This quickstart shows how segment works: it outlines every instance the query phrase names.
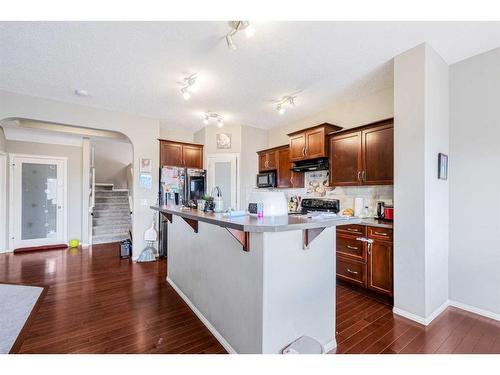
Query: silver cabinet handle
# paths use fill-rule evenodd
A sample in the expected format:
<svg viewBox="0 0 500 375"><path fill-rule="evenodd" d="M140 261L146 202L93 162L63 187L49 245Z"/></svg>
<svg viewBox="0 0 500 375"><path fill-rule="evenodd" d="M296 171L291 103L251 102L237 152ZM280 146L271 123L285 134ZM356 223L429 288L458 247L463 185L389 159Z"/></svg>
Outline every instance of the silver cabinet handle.
<svg viewBox="0 0 500 375"><path fill-rule="evenodd" d="M387 236L388 234L384 232L380 232L374 231L374 234L383 236Z"/></svg>
<svg viewBox="0 0 500 375"><path fill-rule="evenodd" d="M306 149L307 148L303 147L302 154L304 156L306 156Z"/></svg>
<svg viewBox="0 0 500 375"><path fill-rule="evenodd" d="M354 246L346 245L347 248L354 250L358 250L359 248Z"/></svg>
<svg viewBox="0 0 500 375"><path fill-rule="evenodd" d="M353 228L346 228L347 231L356 232L358 232L358 230Z"/></svg>
<svg viewBox="0 0 500 375"><path fill-rule="evenodd" d="M366 181L366 172L364 169L362 172L362 181Z"/></svg>
<svg viewBox="0 0 500 375"><path fill-rule="evenodd" d="M360 178L361 172L362 171L358 171L357 178L358 181L361 181L361 176Z"/></svg>
<svg viewBox="0 0 500 375"><path fill-rule="evenodd" d="M357 271L353 271L348 268L347 267L347 272L353 274L357 275L359 273Z"/></svg>
<svg viewBox="0 0 500 375"><path fill-rule="evenodd" d="M373 243L369 242L367 248L367 252L370 256L371 254L371 248L372 244Z"/></svg>

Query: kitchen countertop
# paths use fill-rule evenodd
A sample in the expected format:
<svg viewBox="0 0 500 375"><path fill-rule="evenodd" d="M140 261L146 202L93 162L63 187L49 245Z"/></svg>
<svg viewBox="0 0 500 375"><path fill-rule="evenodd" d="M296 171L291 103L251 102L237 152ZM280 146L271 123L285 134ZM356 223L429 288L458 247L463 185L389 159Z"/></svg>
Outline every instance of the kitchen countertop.
<svg viewBox="0 0 500 375"><path fill-rule="evenodd" d="M360 223L362 225L384 228L388 228L392 229L393 227L393 222L391 221L375 219L376 218L362 218Z"/></svg>
<svg viewBox="0 0 500 375"><path fill-rule="evenodd" d="M179 206L160 206L156 205L149 208L157 211L174 215L189 219L195 220L246 232L276 232L297 230L321 228L350 224L362 224L361 219L357 218L336 217L320 219L316 219L308 218L303 215L294 215L258 218L249 215L236 217L226 217L221 214L200 212L196 209L186 209ZM368 226L373 224L364 224Z"/></svg>

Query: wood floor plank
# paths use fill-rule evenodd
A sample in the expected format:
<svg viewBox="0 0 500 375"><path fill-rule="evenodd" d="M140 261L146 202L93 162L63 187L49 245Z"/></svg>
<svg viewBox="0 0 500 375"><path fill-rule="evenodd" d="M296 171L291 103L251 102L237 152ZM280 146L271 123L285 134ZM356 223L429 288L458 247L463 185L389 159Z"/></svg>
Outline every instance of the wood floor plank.
<svg viewBox="0 0 500 375"><path fill-rule="evenodd" d="M153 263L138 264L126 259L118 258L118 244L96 245L72 255L68 251L57 250L40 253L10 254L0 254L0 282L24 284L49 287L32 319L31 323L18 347L20 353L196 353L218 354L227 352L166 281L166 260ZM333 351L339 353L500 353L500 323L456 308L449 308L426 327L393 314L392 307L344 285L338 285L336 291L336 335L338 347Z"/></svg>

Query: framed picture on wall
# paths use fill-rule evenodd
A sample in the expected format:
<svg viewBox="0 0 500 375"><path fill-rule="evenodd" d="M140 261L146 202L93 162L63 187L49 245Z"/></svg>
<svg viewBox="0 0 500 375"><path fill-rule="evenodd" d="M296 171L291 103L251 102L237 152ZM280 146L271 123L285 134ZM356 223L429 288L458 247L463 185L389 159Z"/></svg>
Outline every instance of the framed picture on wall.
<svg viewBox="0 0 500 375"><path fill-rule="evenodd" d="M141 158L140 161L140 172L143 173L150 173L152 172L152 168L151 159L143 158Z"/></svg>
<svg viewBox="0 0 500 375"><path fill-rule="evenodd" d="M231 141L232 135L228 133L220 133L216 135L217 149L230 149L231 147Z"/></svg>
<svg viewBox="0 0 500 375"><path fill-rule="evenodd" d="M448 156L442 153L438 153L438 178L443 180L447 180L448 170Z"/></svg>

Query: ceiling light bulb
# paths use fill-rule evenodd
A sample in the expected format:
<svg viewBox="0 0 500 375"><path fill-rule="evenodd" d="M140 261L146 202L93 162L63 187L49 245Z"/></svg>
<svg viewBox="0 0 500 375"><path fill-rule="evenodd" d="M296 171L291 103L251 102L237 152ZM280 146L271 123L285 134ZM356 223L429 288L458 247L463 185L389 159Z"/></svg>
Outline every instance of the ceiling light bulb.
<svg viewBox="0 0 500 375"><path fill-rule="evenodd" d="M280 115L283 115L285 113L285 109L282 105L278 105L277 108L278 111Z"/></svg>
<svg viewBox="0 0 500 375"><path fill-rule="evenodd" d="M219 119L217 122L217 124L219 128L223 127L223 123L222 119Z"/></svg>
<svg viewBox="0 0 500 375"><path fill-rule="evenodd" d="M182 90L182 94L184 99L186 100L190 99L191 95L190 94L187 90Z"/></svg>
<svg viewBox="0 0 500 375"><path fill-rule="evenodd" d="M252 26L254 25L249 24L245 29L245 34L247 38L250 38L254 36L256 32L256 29Z"/></svg>
<svg viewBox="0 0 500 375"><path fill-rule="evenodd" d="M208 125L209 122L208 117L205 117L203 121L204 124L207 125Z"/></svg>

